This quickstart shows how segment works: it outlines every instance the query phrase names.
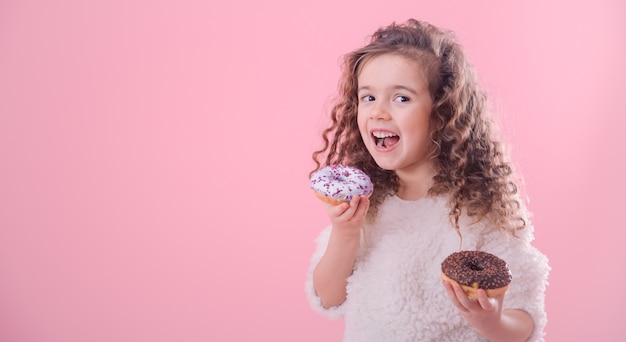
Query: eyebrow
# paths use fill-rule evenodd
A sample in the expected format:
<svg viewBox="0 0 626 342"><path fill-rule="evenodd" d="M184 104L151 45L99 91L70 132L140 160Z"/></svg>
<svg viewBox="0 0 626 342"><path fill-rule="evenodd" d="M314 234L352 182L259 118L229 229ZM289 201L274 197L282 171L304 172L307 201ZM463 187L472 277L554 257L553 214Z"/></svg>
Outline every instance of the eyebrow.
<svg viewBox="0 0 626 342"><path fill-rule="evenodd" d="M405 90L415 95L419 94L414 89L406 86L400 85L395 85L391 87L394 90ZM367 86L362 86L357 89L357 92L360 92L364 90L371 90L371 87Z"/></svg>

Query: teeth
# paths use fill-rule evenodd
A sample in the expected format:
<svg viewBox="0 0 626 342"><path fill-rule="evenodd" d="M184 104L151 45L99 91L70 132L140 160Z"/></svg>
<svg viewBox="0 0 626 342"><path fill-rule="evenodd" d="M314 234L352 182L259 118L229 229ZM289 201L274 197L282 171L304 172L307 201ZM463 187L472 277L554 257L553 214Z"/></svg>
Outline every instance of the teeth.
<svg viewBox="0 0 626 342"><path fill-rule="evenodd" d="M384 141L384 139L378 139L377 144L375 144L379 147L383 147Z"/></svg>
<svg viewBox="0 0 626 342"><path fill-rule="evenodd" d="M381 132L377 131L372 133L373 136L379 139L387 138L390 137L395 136L397 135L389 132Z"/></svg>

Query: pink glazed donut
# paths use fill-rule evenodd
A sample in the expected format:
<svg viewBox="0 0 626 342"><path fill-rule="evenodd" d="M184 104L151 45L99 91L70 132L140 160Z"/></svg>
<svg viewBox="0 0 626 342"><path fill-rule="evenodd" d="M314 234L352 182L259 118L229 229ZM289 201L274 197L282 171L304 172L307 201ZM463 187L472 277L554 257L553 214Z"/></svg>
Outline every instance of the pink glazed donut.
<svg viewBox="0 0 626 342"><path fill-rule="evenodd" d="M317 197L326 202L335 205L345 202L350 202L353 196L358 196L363 195L369 197L373 191L373 185L368 175L362 171L353 167L344 165L330 165L316 171L312 176L310 180L310 185Z"/></svg>

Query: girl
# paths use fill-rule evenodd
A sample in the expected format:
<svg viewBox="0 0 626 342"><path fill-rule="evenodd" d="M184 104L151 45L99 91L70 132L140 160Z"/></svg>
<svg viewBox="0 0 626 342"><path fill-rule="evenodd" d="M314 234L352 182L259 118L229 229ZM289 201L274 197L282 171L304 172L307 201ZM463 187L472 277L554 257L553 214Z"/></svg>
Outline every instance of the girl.
<svg viewBox="0 0 626 342"><path fill-rule="evenodd" d="M492 133L493 125L486 116L485 96L478 87L476 78L461 49L451 35L423 22L410 20L401 25L393 24L375 32L369 44L345 56L338 100L331 113L332 124L324 133L324 147L312 155L318 167L333 164L348 164L361 169L370 175L375 186L372 197L355 197L351 202L335 206L324 204L331 223L318 237L306 283L308 297L313 308L328 316L345 318L344 341L527 341L543 341L546 318L544 296L549 270L546 257L532 246L533 230L512 178L512 168ZM480 289L476 299L470 299L457 284L444 283L440 277L441 263L448 255L461 249L491 252L508 262L514 279L505 295L489 298Z"/></svg>

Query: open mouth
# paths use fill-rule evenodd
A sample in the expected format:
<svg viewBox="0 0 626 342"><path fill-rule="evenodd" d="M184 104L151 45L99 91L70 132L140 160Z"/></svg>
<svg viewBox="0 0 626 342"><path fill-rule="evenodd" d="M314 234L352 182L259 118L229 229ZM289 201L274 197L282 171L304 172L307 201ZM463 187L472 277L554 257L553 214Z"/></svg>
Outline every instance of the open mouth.
<svg viewBox="0 0 626 342"><path fill-rule="evenodd" d="M372 131L372 136L377 147L380 148L389 148L397 144L400 138L399 136L393 133L386 131L374 131L373 133Z"/></svg>

